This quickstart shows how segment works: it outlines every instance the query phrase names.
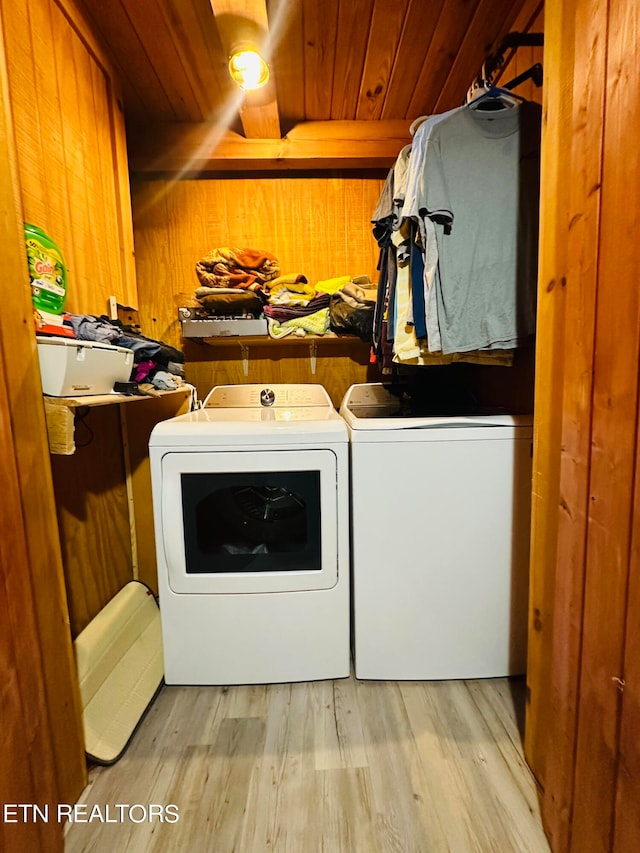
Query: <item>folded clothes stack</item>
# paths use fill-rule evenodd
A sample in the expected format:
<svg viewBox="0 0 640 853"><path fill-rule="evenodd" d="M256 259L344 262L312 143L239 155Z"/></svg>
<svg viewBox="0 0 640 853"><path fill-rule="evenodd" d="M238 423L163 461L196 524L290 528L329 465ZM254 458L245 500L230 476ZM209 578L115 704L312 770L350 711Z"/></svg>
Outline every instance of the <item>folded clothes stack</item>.
<svg viewBox="0 0 640 853"><path fill-rule="evenodd" d="M207 314L215 316L237 317L241 316L252 317L258 317L262 314L264 303L259 294L253 291L241 289L201 286L195 290L194 294L200 306L205 309Z"/></svg>
<svg viewBox="0 0 640 853"><path fill-rule="evenodd" d="M265 306L265 312L268 322L268 329L271 337L280 338L292 333L298 336L303 336L307 334L322 335L329 331L329 296L325 294L316 297L310 301L306 307L281 308L276 306Z"/></svg>
<svg viewBox="0 0 640 853"><path fill-rule="evenodd" d="M270 282L277 278L280 268L277 258L267 251L255 249L223 247L214 249L196 263L196 273L200 286L195 290L194 295L197 302L207 316L216 317L256 318L261 316L266 298L265 289Z"/></svg>
<svg viewBox="0 0 640 853"><path fill-rule="evenodd" d="M359 335L366 340L371 340L372 317L376 298L375 287L366 276L354 277L347 275L321 280L312 285L305 274L298 272L280 274L280 263L274 255L264 250L222 247L213 250L196 263L196 272L200 285L194 292L200 317L250 319L263 317L267 320L269 336L279 338L292 334L302 336L306 334L322 335L331 330Z"/></svg>
<svg viewBox="0 0 640 853"><path fill-rule="evenodd" d="M306 276L298 272L280 276L265 284L266 299L269 304L289 307L300 306L306 306L315 296L315 288L309 284Z"/></svg>

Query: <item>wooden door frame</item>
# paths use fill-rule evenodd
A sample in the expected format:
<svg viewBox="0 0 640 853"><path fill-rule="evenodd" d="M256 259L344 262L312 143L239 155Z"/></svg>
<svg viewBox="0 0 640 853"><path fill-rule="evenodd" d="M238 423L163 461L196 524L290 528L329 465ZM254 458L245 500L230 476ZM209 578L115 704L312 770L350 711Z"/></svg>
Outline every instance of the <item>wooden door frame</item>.
<svg viewBox="0 0 640 853"><path fill-rule="evenodd" d="M1 430L3 453L7 458L8 489L15 487L2 519L8 533L15 537L15 556L3 562L2 575L7 595L13 638L10 653L17 679L10 689L23 698L12 705L12 713L23 713L15 722L15 731L26 738L29 748L22 759L31 763L37 792L43 802L76 803L87 781L79 693L69 624L35 336L24 239L22 210L11 109L3 24L0 17L0 243L3 249L3 310L0 315ZM2 767L11 767L11 777L18 769L2 760ZM5 739L2 750L12 746Z"/></svg>

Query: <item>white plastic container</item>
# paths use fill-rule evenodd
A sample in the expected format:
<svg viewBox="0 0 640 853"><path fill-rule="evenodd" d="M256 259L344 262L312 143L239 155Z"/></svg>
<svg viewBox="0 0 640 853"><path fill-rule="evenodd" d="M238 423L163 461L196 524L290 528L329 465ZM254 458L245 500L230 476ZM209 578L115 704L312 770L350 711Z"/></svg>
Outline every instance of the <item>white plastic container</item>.
<svg viewBox="0 0 640 853"><path fill-rule="evenodd" d="M80 340L52 336L38 338L37 344L43 392L51 396L81 396L112 393L114 383L129 380L133 365L133 351L106 343Z"/></svg>

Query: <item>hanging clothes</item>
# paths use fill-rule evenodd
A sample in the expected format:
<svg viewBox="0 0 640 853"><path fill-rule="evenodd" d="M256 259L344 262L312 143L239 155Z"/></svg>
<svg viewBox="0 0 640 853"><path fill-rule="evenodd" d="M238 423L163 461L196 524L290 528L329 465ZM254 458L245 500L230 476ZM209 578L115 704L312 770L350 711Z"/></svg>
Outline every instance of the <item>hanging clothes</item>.
<svg viewBox="0 0 640 853"><path fill-rule="evenodd" d="M389 315L393 303L396 273L395 250L392 240L394 226L399 220L394 204L394 167L388 173L375 210L372 216L373 234L380 250L377 268L379 275L376 305L374 313L372 340L372 348L381 373L387 373L391 371L393 353L392 348L393 323Z"/></svg>
<svg viewBox="0 0 640 853"><path fill-rule="evenodd" d="M535 328L536 239L539 178L539 106L521 104L498 110L484 111L467 105L429 127L424 164L419 176L416 199L419 215L434 223L438 275L434 277L438 321L442 353L463 352L478 349L512 349L530 340Z"/></svg>
<svg viewBox="0 0 640 853"><path fill-rule="evenodd" d="M512 350L530 341L535 331L535 309L539 182L540 106L512 96L502 101L500 90L492 90L490 105L475 102L423 120L416 129L407 164L405 148L390 175L376 213L387 215L372 221L381 250L381 267L387 277L379 294L376 329L382 331L385 316L392 325L392 361L397 364L429 364L431 357L453 357L479 363L512 364ZM391 256L396 264L395 290L390 285ZM402 174L401 186L395 191L394 176ZM383 347L378 346L377 355L384 357Z"/></svg>

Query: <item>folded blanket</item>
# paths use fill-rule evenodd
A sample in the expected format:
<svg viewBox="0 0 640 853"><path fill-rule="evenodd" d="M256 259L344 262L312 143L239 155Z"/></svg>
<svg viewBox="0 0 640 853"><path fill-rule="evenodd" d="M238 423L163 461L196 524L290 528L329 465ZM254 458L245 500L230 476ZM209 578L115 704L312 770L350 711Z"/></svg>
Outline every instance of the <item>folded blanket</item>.
<svg viewBox="0 0 640 853"><path fill-rule="evenodd" d="M233 248L216 248L196 263L196 273L201 285L212 287L230 287L258 291L263 289L265 283L277 277L280 271L278 260L271 254L262 250Z"/></svg>
<svg viewBox="0 0 640 853"><path fill-rule="evenodd" d="M289 273L277 277L268 282L265 283L265 289L270 291L282 285L283 285L294 291L305 292L305 289L308 284L308 280L304 274L296 273Z"/></svg>
<svg viewBox="0 0 640 853"><path fill-rule="evenodd" d="M306 305L316 294L315 289L308 282L305 276L298 274L292 274L281 276L265 284L265 288L268 292L268 302L271 304L284 305Z"/></svg>
<svg viewBox="0 0 640 853"><path fill-rule="evenodd" d="M324 308L311 314L301 317L293 318L281 323L277 320L270 318L268 321L268 330L271 337L279 338L291 333L298 335L310 334L321 335L325 334L329 329L329 308Z"/></svg>
<svg viewBox="0 0 640 853"><path fill-rule="evenodd" d="M306 305L292 306L284 306L267 304L264 308L264 314L268 317L283 322L292 319L309 315L323 308L328 308L330 299L328 294L324 293L318 295L309 301Z"/></svg>
<svg viewBox="0 0 640 853"><path fill-rule="evenodd" d="M242 295L238 288L232 287L228 288L224 287L199 286L194 292L195 297L198 299L210 295L236 295L234 296Z"/></svg>
<svg viewBox="0 0 640 853"><path fill-rule="evenodd" d="M256 317L261 315L263 308L263 301L257 292L231 288L220 288L200 287L195 290L195 295L200 305L205 309L208 314L218 316L227 316L247 314L251 314Z"/></svg>
<svg viewBox="0 0 640 853"><path fill-rule="evenodd" d="M297 293L289 291L285 288L270 294L268 299L269 305L282 306L305 306L315 297L315 291L310 294Z"/></svg>
<svg viewBox="0 0 640 853"><path fill-rule="evenodd" d="M268 331L269 336L275 339L286 337L294 332L294 327L285 327L277 320L275 320L267 317ZM300 335L305 335L305 331L301 331Z"/></svg>

